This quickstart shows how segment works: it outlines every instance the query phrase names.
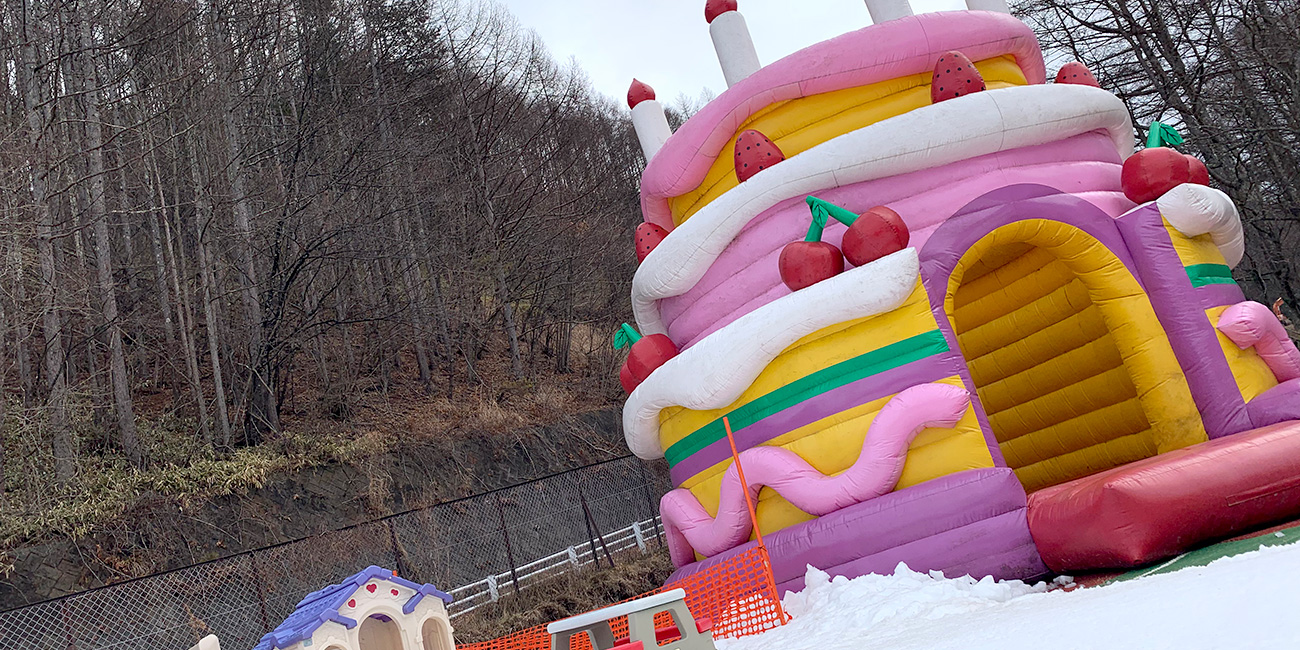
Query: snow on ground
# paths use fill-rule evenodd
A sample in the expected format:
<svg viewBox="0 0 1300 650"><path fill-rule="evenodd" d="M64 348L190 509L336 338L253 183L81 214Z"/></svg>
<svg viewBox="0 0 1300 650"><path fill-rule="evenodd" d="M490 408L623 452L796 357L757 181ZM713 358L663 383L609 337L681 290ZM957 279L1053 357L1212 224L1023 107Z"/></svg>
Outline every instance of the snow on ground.
<svg viewBox="0 0 1300 650"><path fill-rule="evenodd" d="M849 580L809 568L805 591L786 594L783 604L794 619L786 626L755 637L717 641L719 650L1063 650L1078 648L1161 650L1300 648L1300 544L1266 548L1179 571L1089 589L1047 591L1047 585L965 577L950 579L913 572L901 565L894 576L867 576Z"/></svg>

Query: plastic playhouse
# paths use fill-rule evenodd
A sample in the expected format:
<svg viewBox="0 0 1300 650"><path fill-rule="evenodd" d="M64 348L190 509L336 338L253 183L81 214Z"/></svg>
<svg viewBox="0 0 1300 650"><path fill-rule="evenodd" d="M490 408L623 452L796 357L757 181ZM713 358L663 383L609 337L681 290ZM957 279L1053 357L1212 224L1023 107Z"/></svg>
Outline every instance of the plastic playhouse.
<svg viewBox="0 0 1300 650"><path fill-rule="evenodd" d="M429 584L418 584L398 577L393 572L374 565L342 581L307 595L284 622L260 640L253 650L412 650L454 650L453 633L446 607L452 598Z"/></svg>
<svg viewBox="0 0 1300 650"><path fill-rule="evenodd" d="M639 330L621 329L615 345L631 348L620 378L629 392L623 416L627 444L640 458L666 458L675 487L660 503L678 580L744 551L755 543L743 496L752 495L779 587L798 590L807 564L844 576L891 572L900 560L917 570L1009 578L1150 562L1203 542L1300 514L1300 354L1269 307L1247 300L1230 273L1245 251L1237 208L1211 181L1203 163L1166 145L1182 142L1174 130L1157 122L1140 152L1128 109L1080 63L1068 64L1050 82L1035 34L998 0L968 0L969 10L913 15L906 0L866 0L874 23L761 67L736 2L710 0L705 14L729 87L673 133L650 86L635 80L627 97L646 159L631 300ZM749 484L736 473L723 418L728 418Z"/></svg>

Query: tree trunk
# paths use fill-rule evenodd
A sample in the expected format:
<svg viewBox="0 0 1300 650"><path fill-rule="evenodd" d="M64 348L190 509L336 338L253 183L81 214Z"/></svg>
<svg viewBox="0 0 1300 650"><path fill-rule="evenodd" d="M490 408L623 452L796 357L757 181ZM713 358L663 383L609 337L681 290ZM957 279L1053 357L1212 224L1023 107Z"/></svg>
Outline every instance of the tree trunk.
<svg viewBox="0 0 1300 650"><path fill-rule="evenodd" d="M17 67L26 111L29 141L33 151L30 171L33 202L38 213L36 237L41 279L39 292L44 340L44 368L47 391L48 426L51 436L56 479L64 483L76 474L76 454L66 409L68 390L66 381L63 337L53 240L56 221L48 197L48 177L51 170L48 141L44 136L50 118L41 82L37 77L39 66L43 65L38 52L38 42L44 42L49 35L38 33L30 21L27 5L10 4L19 15L15 22L21 30L22 61Z"/></svg>
<svg viewBox="0 0 1300 650"><path fill-rule="evenodd" d="M216 89L227 156L226 179L231 189L236 235L233 243L239 265L240 296L244 309L248 334L249 363L243 431L246 444L257 444L269 433L279 431L278 405L276 400L275 379L264 329L264 316L252 243L252 210L246 189L242 137L237 119L238 108L234 99L230 79L238 77L237 67L231 56L233 48L225 23L214 0L208 0L209 22L207 44L218 73Z"/></svg>
<svg viewBox="0 0 1300 650"><path fill-rule="evenodd" d="M164 365L167 369L167 382L173 394L173 407L179 405L180 383L176 370L176 361L178 353L176 327L171 303L165 254L159 224L159 219L166 219L166 208L160 200L165 197L160 178L156 187L154 185L156 162L151 158L145 170L146 184L145 195L147 196L145 214L149 227L148 231L154 269L154 290L162 317L165 340L165 361Z"/></svg>
<svg viewBox="0 0 1300 650"><path fill-rule="evenodd" d="M7 486L8 488L6 465L9 455L6 443L7 437L6 433L8 398L5 388L7 381L7 366L5 355L9 330L9 316L5 309L2 301L0 301L0 513L7 508Z"/></svg>
<svg viewBox="0 0 1300 650"><path fill-rule="evenodd" d="M98 66L90 54L94 49L91 20L83 8L78 15L85 85L85 126L88 154L89 199L88 212L93 224L97 278L101 308L109 342L110 362L110 379L120 444L129 461L137 468L144 468L145 460L139 444L130 389L130 381L126 370L121 323L119 317L113 270L106 197L106 177L103 151L104 143L99 111Z"/></svg>
<svg viewBox="0 0 1300 650"><path fill-rule="evenodd" d="M503 265L498 263L495 270L496 287L498 298L502 309L504 329L507 337L513 375L517 379L523 379L522 357L520 353L519 338L513 303L509 294L509 289Z"/></svg>
<svg viewBox="0 0 1300 650"><path fill-rule="evenodd" d="M199 262L209 355L212 370L218 423L221 431L221 446L226 449L232 444L231 431L219 353L219 315L215 307L214 287L216 283L212 268L212 262L207 241L212 220L212 209L207 197L195 150L198 142L191 142L189 149L189 162L194 191L194 224Z"/></svg>
<svg viewBox="0 0 1300 650"><path fill-rule="evenodd" d="M29 352L27 346L30 330L20 319L19 315L23 312L27 303L27 283L25 266L23 262L17 232L10 243L9 254L9 263L14 280L12 284L14 309L15 326L13 330L15 356L19 382L22 390L22 402L24 407L31 407L36 401L34 378L31 369Z"/></svg>

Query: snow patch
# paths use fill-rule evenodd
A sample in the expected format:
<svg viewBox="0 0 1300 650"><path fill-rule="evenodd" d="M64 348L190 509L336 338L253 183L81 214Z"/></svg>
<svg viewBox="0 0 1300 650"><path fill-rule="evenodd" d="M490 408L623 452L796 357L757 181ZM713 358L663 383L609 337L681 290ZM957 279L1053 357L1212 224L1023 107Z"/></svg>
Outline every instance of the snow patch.
<svg viewBox="0 0 1300 650"><path fill-rule="evenodd" d="M757 636L716 642L719 650L861 650L866 647L893 650L988 650L1149 649L1300 648L1300 617L1294 616L1300 597L1296 577L1300 575L1300 544L1269 547L1174 572L1095 588L1048 591L1048 585L964 577L947 579L939 572L917 573L900 563L894 576L871 575L849 580L809 567L803 592L786 594L783 603L792 620L788 625ZM1062 577L1057 584L1073 582Z"/></svg>

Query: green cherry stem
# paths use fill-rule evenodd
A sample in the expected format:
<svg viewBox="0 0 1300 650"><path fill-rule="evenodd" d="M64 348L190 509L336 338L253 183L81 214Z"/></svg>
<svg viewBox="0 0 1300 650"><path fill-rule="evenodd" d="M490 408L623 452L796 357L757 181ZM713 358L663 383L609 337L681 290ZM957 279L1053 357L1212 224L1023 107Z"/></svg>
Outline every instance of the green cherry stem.
<svg viewBox="0 0 1300 650"><path fill-rule="evenodd" d="M809 242L820 242L825 228L829 219L829 215L824 209L819 206L813 206L811 223L804 241Z"/></svg>
<svg viewBox="0 0 1300 650"><path fill-rule="evenodd" d="M806 200L815 217L820 210L830 217L833 218L846 226L850 226L858 219L858 215L846 209L828 202L809 195Z"/></svg>

